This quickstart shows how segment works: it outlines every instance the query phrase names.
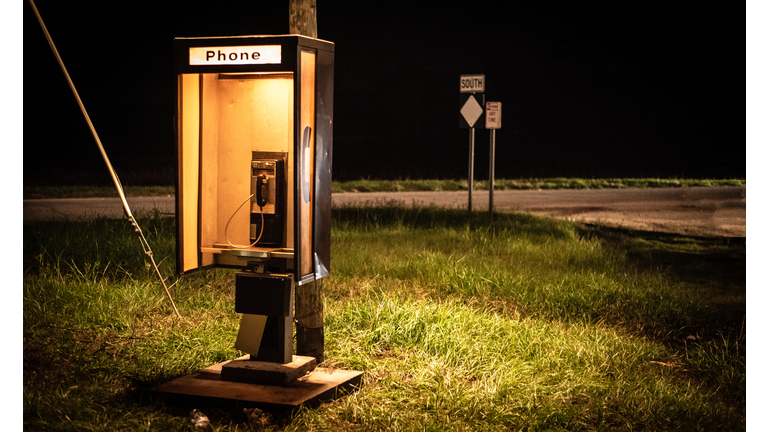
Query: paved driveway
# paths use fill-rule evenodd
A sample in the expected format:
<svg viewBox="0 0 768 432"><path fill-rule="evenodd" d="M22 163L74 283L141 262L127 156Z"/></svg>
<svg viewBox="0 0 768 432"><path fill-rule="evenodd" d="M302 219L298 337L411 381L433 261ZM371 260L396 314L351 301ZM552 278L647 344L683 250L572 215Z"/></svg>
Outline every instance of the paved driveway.
<svg viewBox="0 0 768 432"><path fill-rule="evenodd" d="M670 232L692 235L705 235L735 237L746 237L746 187L693 187L687 188L560 190L494 191L494 209L505 212L525 212L552 217L653 231ZM88 199L24 200L24 222L58 219L76 219L96 216L123 217L123 210L118 198L89 198ZM333 205L375 205L394 202L404 205L432 205L449 208L467 208L468 192L340 193L332 195ZM174 196L127 198L132 212L136 215L156 209L163 214L172 215L176 212ZM473 196L473 210L488 211L488 191L474 191Z"/></svg>

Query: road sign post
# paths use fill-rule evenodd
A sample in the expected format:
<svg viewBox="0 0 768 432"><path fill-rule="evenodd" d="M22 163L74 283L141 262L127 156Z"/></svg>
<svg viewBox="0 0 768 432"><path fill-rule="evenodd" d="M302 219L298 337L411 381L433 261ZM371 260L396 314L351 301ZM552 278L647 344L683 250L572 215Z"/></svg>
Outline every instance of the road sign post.
<svg viewBox="0 0 768 432"><path fill-rule="evenodd" d="M495 174L495 135L496 129L501 129L501 102L486 102L486 112L485 125L486 129L490 129L490 146L489 169L489 213L492 217L493 213L494 203L493 199Z"/></svg>
<svg viewBox="0 0 768 432"><path fill-rule="evenodd" d="M469 156L468 179L468 211L471 212L473 207L472 204L472 199L474 171L474 144L475 132L474 128L470 128L469 143Z"/></svg>
<svg viewBox="0 0 768 432"><path fill-rule="evenodd" d="M474 139L475 135L474 131L475 127L482 127L483 123L481 120L484 114L485 103L484 103L485 77L482 73L472 75L460 75L460 127L470 129L469 161L468 178L468 210L472 212L472 204L474 156Z"/></svg>
<svg viewBox="0 0 768 432"><path fill-rule="evenodd" d="M489 213L492 217L493 213L494 205L493 197L495 185L494 184L495 175L494 171L495 167L495 129L491 129L490 134L490 144L489 171Z"/></svg>

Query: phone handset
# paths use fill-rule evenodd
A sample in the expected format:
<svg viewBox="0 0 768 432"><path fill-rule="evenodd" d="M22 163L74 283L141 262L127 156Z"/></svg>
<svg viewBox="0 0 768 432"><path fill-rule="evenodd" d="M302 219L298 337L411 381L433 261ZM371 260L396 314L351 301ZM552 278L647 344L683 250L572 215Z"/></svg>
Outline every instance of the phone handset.
<svg viewBox="0 0 768 432"><path fill-rule="evenodd" d="M310 145L311 133L311 129L308 125L304 130L303 135L301 158L303 173L302 189L303 193L303 200L305 203L309 203L311 198L310 181L311 172L310 168L311 158Z"/></svg>
<svg viewBox="0 0 768 432"><path fill-rule="evenodd" d="M268 181L266 175L261 174L256 177L256 204L261 208L267 205L268 191Z"/></svg>

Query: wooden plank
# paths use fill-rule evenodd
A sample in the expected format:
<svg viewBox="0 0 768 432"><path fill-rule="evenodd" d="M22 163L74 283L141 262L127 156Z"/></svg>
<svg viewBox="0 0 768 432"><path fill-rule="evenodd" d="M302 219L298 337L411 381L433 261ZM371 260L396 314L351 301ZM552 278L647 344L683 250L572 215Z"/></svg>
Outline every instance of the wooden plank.
<svg viewBox="0 0 768 432"><path fill-rule="evenodd" d="M234 360L224 365L221 370L221 379L225 381L259 384L288 386L301 377L305 376L316 368L316 361L314 357L294 356L292 362L284 364L269 362L250 360L247 355L245 358Z"/></svg>
<svg viewBox="0 0 768 432"><path fill-rule="evenodd" d="M199 82L199 74L186 74L180 76L180 117L179 174L179 198L178 231L180 246L178 252L179 267L180 273L197 269L200 265L198 258L198 217L199 151L200 107Z"/></svg>
<svg viewBox="0 0 768 432"><path fill-rule="evenodd" d="M315 357L318 363L324 362L324 342L322 288L322 279L299 286L297 280L295 316L298 323L296 327L297 355ZM305 186L314 192L315 116L315 83L316 53L307 51L301 51L301 115L302 129L311 131L309 142L308 156L306 156L303 176L307 177L308 182ZM304 276L314 271L314 247L312 239L314 218L312 212L314 200L313 192L309 192L310 201L301 205L301 240L300 275Z"/></svg>
<svg viewBox="0 0 768 432"><path fill-rule="evenodd" d="M202 81L201 86L202 92L201 96L200 167L200 201L199 206L200 228L200 245L210 244L216 241L218 222L218 156L219 113L218 94L218 74L201 74ZM201 250L201 266L210 266L215 264L213 256Z"/></svg>
<svg viewBox="0 0 768 432"><path fill-rule="evenodd" d="M258 406L268 406L286 408L295 408L301 405L314 405L324 400L334 399L342 395L338 390L353 390L361 384L362 372L336 369L317 368L310 374L295 381L289 386L264 385L234 382L221 380L221 369L228 361L211 366L196 373L185 376L153 388L155 392L169 396L181 396L204 399Z"/></svg>
<svg viewBox="0 0 768 432"><path fill-rule="evenodd" d="M300 200L300 232L301 238L296 240L301 243L300 273L302 277L313 272L313 248L312 237L313 209L315 137L315 67L316 53L302 50L301 54L300 99L300 135L301 144L299 159L302 171L298 177L302 179L302 196Z"/></svg>

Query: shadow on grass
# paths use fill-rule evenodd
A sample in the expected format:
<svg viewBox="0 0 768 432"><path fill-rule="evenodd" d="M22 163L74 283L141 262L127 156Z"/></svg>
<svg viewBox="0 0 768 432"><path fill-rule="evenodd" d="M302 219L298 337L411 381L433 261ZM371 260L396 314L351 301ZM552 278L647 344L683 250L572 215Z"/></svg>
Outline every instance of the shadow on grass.
<svg viewBox="0 0 768 432"><path fill-rule="evenodd" d="M571 223L520 213L514 214L498 213L492 217L486 212L475 211L471 213L463 209L445 209L434 206L424 207L411 207L397 201L375 206L340 206L332 208L332 222L340 227L373 230L383 227L394 226L418 229L436 229L443 228L476 230L483 229L503 230L510 235L525 234L530 238L552 238L559 239L574 238L575 232Z"/></svg>
<svg viewBox="0 0 768 432"><path fill-rule="evenodd" d="M627 259L640 269L660 271L672 278L679 284L698 293L699 299L707 305L708 313L692 323L687 330L701 340L710 340L723 337L733 341L742 339L745 332L746 300L746 238L732 238L693 236L607 227L589 224L580 226L580 236L600 239L607 246L626 254Z"/></svg>

